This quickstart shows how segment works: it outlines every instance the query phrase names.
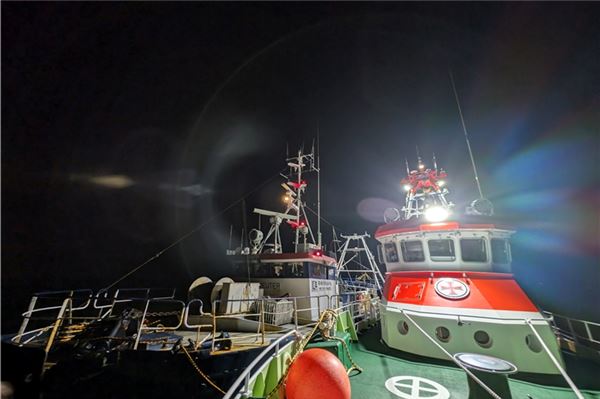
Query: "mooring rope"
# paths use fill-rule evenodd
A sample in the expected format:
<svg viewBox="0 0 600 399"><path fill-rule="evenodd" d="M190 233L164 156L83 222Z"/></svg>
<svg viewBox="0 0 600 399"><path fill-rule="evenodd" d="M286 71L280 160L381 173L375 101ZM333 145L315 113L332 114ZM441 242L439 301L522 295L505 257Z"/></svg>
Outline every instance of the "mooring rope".
<svg viewBox="0 0 600 399"><path fill-rule="evenodd" d="M563 377L576 395L578 399L584 399L584 397L571 379L547 346L544 342L542 338L534 327L532 321L529 319L524 320L539 341L543 348L550 358Z"/></svg>
<svg viewBox="0 0 600 399"><path fill-rule="evenodd" d="M422 333L436 346L445 354L458 366L462 369L476 382L490 394L493 398L498 399L503 399L497 394L482 381L473 374L468 368L463 365L457 360L444 348L437 342L417 323L411 318L405 310L401 310L402 314L409 320L410 320L417 329Z"/></svg>

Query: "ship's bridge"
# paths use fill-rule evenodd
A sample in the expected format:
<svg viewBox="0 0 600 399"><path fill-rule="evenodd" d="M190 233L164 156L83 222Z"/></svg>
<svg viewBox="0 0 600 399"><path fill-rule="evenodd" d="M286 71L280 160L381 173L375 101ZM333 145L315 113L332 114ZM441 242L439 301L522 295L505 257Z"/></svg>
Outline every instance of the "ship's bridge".
<svg viewBox="0 0 600 399"><path fill-rule="evenodd" d="M387 271L416 270L492 271L511 273L511 253L509 239L514 232L509 228L490 223L483 223L479 221L471 221L467 222L451 221L436 223L424 223L412 221L399 221L380 226L375 233L375 237L380 243L378 250L380 261L386 264Z"/></svg>

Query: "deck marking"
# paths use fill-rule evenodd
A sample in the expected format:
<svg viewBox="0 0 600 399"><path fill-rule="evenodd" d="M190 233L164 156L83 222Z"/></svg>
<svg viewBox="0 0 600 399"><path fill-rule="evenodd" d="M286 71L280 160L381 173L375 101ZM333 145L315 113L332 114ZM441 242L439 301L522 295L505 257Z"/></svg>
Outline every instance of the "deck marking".
<svg viewBox="0 0 600 399"><path fill-rule="evenodd" d="M457 279L451 278L440 278L437 282L434 287L436 292L441 296L448 299L460 299L464 298L469 295L470 291L468 286L463 282Z"/></svg>
<svg viewBox="0 0 600 399"><path fill-rule="evenodd" d="M388 379L385 383L385 387L393 394L404 399L450 399L450 393L445 387L438 383L431 380L420 377L408 376L396 376ZM423 397L420 393L424 393Z"/></svg>

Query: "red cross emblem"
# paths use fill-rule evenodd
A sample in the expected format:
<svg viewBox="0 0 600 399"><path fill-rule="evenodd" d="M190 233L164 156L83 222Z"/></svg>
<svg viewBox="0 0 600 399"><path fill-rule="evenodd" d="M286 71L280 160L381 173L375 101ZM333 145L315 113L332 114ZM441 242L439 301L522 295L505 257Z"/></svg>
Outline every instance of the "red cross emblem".
<svg viewBox="0 0 600 399"><path fill-rule="evenodd" d="M437 294L445 298L450 299L460 299L464 298L469 295L470 290L468 286L463 282L457 279L451 278L441 278L436 282L435 286L435 290Z"/></svg>

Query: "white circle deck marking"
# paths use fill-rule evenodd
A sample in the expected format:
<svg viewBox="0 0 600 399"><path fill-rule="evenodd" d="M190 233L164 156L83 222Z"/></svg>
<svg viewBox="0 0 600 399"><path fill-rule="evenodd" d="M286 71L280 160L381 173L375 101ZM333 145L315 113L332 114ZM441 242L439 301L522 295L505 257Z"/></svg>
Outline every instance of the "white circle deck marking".
<svg viewBox="0 0 600 399"><path fill-rule="evenodd" d="M434 287L436 292L441 296L448 299L460 299L464 298L469 295L470 291L468 286L463 282L457 279L451 278L440 278L436 283Z"/></svg>
<svg viewBox="0 0 600 399"><path fill-rule="evenodd" d="M408 376L396 376L388 379L385 383L385 387L393 394L404 399L450 399L450 392L442 385L434 381L420 377Z"/></svg>

